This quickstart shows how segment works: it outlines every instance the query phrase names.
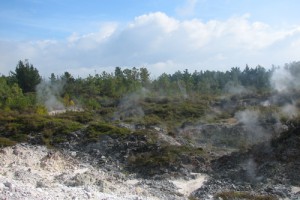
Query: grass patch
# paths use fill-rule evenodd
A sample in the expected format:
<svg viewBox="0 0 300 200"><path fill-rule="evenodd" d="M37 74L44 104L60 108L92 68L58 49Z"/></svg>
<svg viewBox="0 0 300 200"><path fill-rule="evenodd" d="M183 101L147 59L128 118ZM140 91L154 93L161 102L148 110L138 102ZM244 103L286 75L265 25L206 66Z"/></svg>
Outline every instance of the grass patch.
<svg viewBox="0 0 300 200"><path fill-rule="evenodd" d="M198 156L202 156L205 152L200 148L193 148L185 146L165 146L161 148L157 148L157 146L153 145L148 145L148 149L143 152L138 152L133 154L128 157L128 162L130 167L135 170L140 168L143 172L143 169L149 170L146 173L151 176L161 172L160 170L167 169L171 170L181 166L183 157L189 159ZM191 164L191 160L187 161Z"/></svg>
<svg viewBox="0 0 300 200"><path fill-rule="evenodd" d="M31 114L21 114L9 113L11 114L0 115L0 136L16 142L27 142L28 136L33 137L37 135L42 135L43 139L41 140L46 142L42 144L46 144L65 141L67 139L67 135L72 132L82 129L84 127L81 123L67 119L53 117L45 115Z"/></svg>
<svg viewBox="0 0 300 200"><path fill-rule="evenodd" d="M0 137L0 147L2 148L3 147L12 146L16 144L16 142L9 139L8 138Z"/></svg>
<svg viewBox="0 0 300 200"><path fill-rule="evenodd" d="M146 101L142 103L142 106L145 111L146 116L147 115L155 115L161 119L168 120L180 119L193 118L198 118L203 116L208 108L208 106L206 102L199 101L195 102L190 100L186 100L174 101L168 100L168 103L157 103Z"/></svg>
<svg viewBox="0 0 300 200"><path fill-rule="evenodd" d="M140 136L144 136L144 138L145 138L148 145L153 145L157 144L158 140L158 137L157 132L154 131L150 129L144 129L142 130L136 130L132 135Z"/></svg>
<svg viewBox="0 0 300 200"><path fill-rule="evenodd" d="M224 192L219 193L216 195L215 196L216 200L218 198L222 198L224 200L237 200L241 199L246 200L278 200L278 198L274 196L268 195L255 195L248 192L229 191L228 191L224 191Z"/></svg>
<svg viewBox="0 0 300 200"><path fill-rule="evenodd" d="M83 124L86 124L94 120L95 117L93 113L91 112L86 111L80 112L68 111L59 115L55 116L55 118L64 119L65 119L76 122Z"/></svg>
<svg viewBox="0 0 300 200"><path fill-rule="evenodd" d="M130 130L128 129L115 126L114 125L103 122L93 122L89 124L85 131L86 131L88 139L94 139L96 140L103 135L120 136L125 136L129 134L130 134Z"/></svg>

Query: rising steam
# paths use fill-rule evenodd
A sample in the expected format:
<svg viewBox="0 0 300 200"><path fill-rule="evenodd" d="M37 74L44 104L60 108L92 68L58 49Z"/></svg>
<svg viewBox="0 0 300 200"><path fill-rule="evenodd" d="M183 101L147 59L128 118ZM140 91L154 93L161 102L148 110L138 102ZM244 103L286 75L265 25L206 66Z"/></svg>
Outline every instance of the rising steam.
<svg viewBox="0 0 300 200"><path fill-rule="evenodd" d="M271 84L271 85L276 92L283 93L290 92L297 84L294 83L300 82L299 81L295 79L295 78L288 69L284 68L280 68L278 69L277 69L273 72L270 80Z"/></svg>
<svg viewBox="0 0 300 200"><path fill-rule="evenodd" d="M296 106L294 102L290 104L287 104L283 106L280 108L281 112L284 116L289 118L290 119L294 118L298 116L298 108Z"/></svg>
<svg viewBox="0 0 300 200"><path fill-rule="evenodd" d="M273 73L270 79L270 81L271 85L276 92L278 92L278 95L272 98L275 99L279 99L279 97L278 96L283 95L287 96L286 100L284 102L281 102L282 106L280 107L280 111L282 115L290 119L291 119L298 116L298 109L294 100L290 94L294 94L295 92L299 90L300 84L300 78L298 73L291 73L291 70L287 67L284 68L276 69ZM281 100L282 101L282 97Z"/></svg>
<svg viewBox="0 0 300 200"><path fill-rule="evenodd" d="M45 81L42 81L41 83L37 85L36 89L37 95L37 101L41 104L45 106L47 108L48 112L51 112L57 110L65 110L65 107L63 103L58 100L59 97L62 93L63 89L63 84L57 83L53 83Z"/></svg>
<svg viewBox="0 0 300 200"><path fill-rule="evenodd" d="M236 113L235 112L235 117L238 121L239 123L243 125L247 133L247 138L249 143L252 144L263 141L263 140L267 140L270 138L270 134L268 132L259 122L260 113L258 111L250 110L243 110L245 111L240 111Z"/></svg>
<svg viewBox="0 0 300 200"><path fill-rule="evenodd" d="M184 84L182 84L179 80L177 83L178 87L180 90L181 94L184 99L187 99L188 97L187 91L186 90L186 86L185 88Z"/></svg>
<svg viewBox="0 0 300 200"><path fill-rule="evenodd" d="M124 97L123 97L118 106L118 111L115 113L114 118L116 120L123 120L127 118L139 118L144 117L144 112L140 104L141 99L144 98L148 91L144 88L137 92L135 92Z"/></svg>
<svg viewBox="0 0 300 200"><path fill-rule="evenodd" d="M246 94L250 92L250 91L243 86L239 84L235 83L231 81L230 81L225 85L224 90L224 91L228 93L229 94L233 95L237 95Z"/></svg>

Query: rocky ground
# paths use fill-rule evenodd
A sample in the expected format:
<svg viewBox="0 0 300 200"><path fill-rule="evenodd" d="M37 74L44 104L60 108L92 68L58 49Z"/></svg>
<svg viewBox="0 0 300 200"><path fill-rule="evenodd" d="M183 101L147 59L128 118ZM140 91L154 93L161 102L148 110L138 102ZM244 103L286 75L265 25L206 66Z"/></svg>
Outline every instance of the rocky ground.
<svg viewBox="0 0 300 200"><path fill-rule="evenodd" d="M200 127L190 124L179 130L180 136L171 136L159 127L139 128L140 132L133 134L118 136L112 134L102 135L96 141L86 141L85 131L77 131L68 135L68 141L50 149L43 146L37 145L38 137L29 142L32 144L23 143L0 149L0 199L129 199L171 199L205 199L247 199L275 200L280 199L300 199L300 130L299 125L296 124L272 140L259 143L244 149L234 149L235 145L231 143L220 141L222 131L230 141L236 136L237 130L245 130L239 124L221 125L201 125ZM201 139L186 143L181 141L196 137ZM219 133L217 140L210 136L212 132ZM184 145L192 145L194 148L185 148ZM211 148L207 147L210 142ZM161 160L162 156L166 160Z"/></svg>
<svg viewBox="0 0 300 200"><path fill-rule="evenodd" d="M64 152L48 149L43 146L38 146L26 144L18 144L18 145L1 149L0 156L0 199L32 199L30 200L51 199L119 199L137 200L148 199L186 199L193 190L201 187L204 177L196 174L193 179L187 180L183 179L173 180L153 180L135 179L134 176L126 175L117 171L107 171L106 169L96 168L75 158L76 152Z"/></svg>
<svg viewBox="0 0 300 200"><path fill-rule="evenodd" d="M289 131L281 133L281 136L270 141L255 145L246 151L235 152L229 155L223 156L211 162L212 172L211 177L204 185L204 186L198 189L193 195L201 199L205 199L209 198L211 194L221 193L225 191L242 191L250 194L263 195L267 198L278 199L300 199L300 178L299 174L300 168L300 128L292 127Z"/></svg>

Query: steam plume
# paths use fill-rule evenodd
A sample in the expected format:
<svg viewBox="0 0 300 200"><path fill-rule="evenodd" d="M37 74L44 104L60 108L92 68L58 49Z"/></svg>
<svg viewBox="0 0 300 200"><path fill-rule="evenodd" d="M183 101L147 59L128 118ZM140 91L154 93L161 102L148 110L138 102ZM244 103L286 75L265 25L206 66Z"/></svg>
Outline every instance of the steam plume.
<svg viewBox="0 0 300 200"><path fill-rule="evenodd" d="M115 116L114 118L118 120L122 120L131 117L139 117L139 118L144 116L144 112L140 104L139 103L142 98L144 98L147 92L147 90L143 88L140 91L136 92L133 93L124 97L120 102L118 106L118 110L115 114Z"/></svg>
<svg viewBox="0 0 300 200"><path fill-rule="evenodd" d="M295 102L292 97L286 95L289 94L295 94L295 91L299 90L300 84L300 77L298 72L297 74L297 68L299 68L297 63L293 63L296 65L294 66L293 65L293 64L289 65L284 68L276 69L273 73L270 80L272 86L274 90L278 92L278 96L280 95L284 95L288 97L286 97L285 101L283 102L282 98L276 97L276 96L272 98L276 99L280 99L281 101L280 103L283 104L280 109L282 115L291 119L298 116L298 109ZM296 73L292 73L291 67L293 67L296 69Z"/></svg>
<svg viewBox="0 0 300 200"><path fill-rule="evenodd" d="M235 83L231 81L226 84L224 89L225 91L226 92L233 95L237 95L244 94L249 92L245 87L239 84Z"/></svg>
<svg viewBox="0 0 300 200"><path fill-rule="evenodd" d="M56 110L63 110L66 108L65 107L58 99L58 98L62 92L63 88L63 84L59 83L53 83L45 81L42 81L41 83L37 85L36 90L37 94L37 98L38 102L46 107L49 113L50 112Z"/></svg>
<svg viewBox="0 0 300 200"><path fill-rule="evenodd" d="M272 86L277 92L282 93L288 92L292 90L297 84L298 86L297 82L299 82L291 73L288 69L284 68L283 69L279 68L281 69L276 69L273 73L270 80Z"/></svg>
<svg viewBox="0 0 300 200"><path fill-rule="evenodd" d="M270 135L269 136L268 131L263 128L259 122L259 118L260 114L258 111L248 110L243 110L245 111L240 111L235 114L235 118L237 119L239 123L243 124L244 127L247 133L247 138L249 143L251 144L259 142L263 140L269 139Z"/></svg>

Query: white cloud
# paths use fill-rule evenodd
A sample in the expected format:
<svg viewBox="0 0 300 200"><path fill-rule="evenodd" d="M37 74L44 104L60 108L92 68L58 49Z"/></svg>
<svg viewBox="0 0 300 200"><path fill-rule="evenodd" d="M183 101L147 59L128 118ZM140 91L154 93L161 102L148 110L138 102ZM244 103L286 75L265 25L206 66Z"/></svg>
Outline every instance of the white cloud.
<svg viewBox="0 0 300 200"><path fill-rule="evenodd" d="M67 70L74 71L78 70L82 74L86 75L98 68L98 74L105 67L125 66L130 67L148 66L153 75L165 71L171 73L179 69L183 70L187 68L191 71L205 69L222 70L237 66L243 67L246 63L253 66L259 64L263 65L281 64L298 59L299 46L300 36L300 27L283 28L279 29L258 21L252 22L249 15L236 16L223 21L215 20L204 22L199 19L181 20L171 17L160 11L139 16L126 25L111 23L102 24L98 31L82 35L74 33L64 40L50 40L17 42L11 41L0 41L1 73L7 73L14 68L18 60L28 58L41 72L47 76L52 72L57 73L62 73ZM85 69L88 73L84 73Z"/></svg>
<svg viewBox="0 0 300 200"><path fill-rule="evenodd" d="M177 29L178 27L179 22L173 18L169 17L164 13L160 12L155 12L157 13L152 13L143 15L136 17L134 21L133 22L129 24L129 28L142 28L149 27L149 25L151 29L158 28L162 30L163 32L168 33L173 31Z"/></svg>
<svg viewBox="0 0 300 200"><path fill-rule="evenodd" d="M178 7L177 9L177 13L182 16L190 16L194 14L194 11L196 6L198 2L198 0L185 0L185 4L181 7Z"/></svg>
<svg viewBox="0 0 300 200"><path fill-rule="evenodd" d="M72 45L78 48L86 50L92 50L96 48L107 39L115 32L117 28L117 24L115 23L106 23L108 24L103 24L98 32L93 32L88 34L80 35L78 33L74 33L70 36L67 39L69 46L73 46Z"/></svg>
<svg viewBox="0 0 300 200"><path fill-rule="evenodd" d="M72 43L78 41L80 38L79 34L74 32L74 33L71 34L67 39L68 42Z"/></svg>

